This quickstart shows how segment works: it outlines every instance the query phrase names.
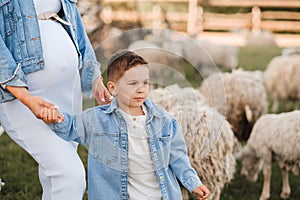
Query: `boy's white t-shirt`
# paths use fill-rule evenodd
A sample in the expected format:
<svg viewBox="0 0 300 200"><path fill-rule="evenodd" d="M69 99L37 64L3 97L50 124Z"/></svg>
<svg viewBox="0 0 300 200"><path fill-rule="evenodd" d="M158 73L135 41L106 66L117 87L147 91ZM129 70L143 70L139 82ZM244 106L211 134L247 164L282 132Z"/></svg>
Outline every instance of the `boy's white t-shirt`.
<svg viewBox="0 0 300 200"><path fill-rule="evenodd" d="M161 193L157 179L154 169L153 162L151 158L149 142L149 137L146 131L145 126L146 115L136 116L131 116L121 110L122 115L123 115L127 125L128 133L128 166L129 170L128 177L128 189L129 199L134 200L139 200L143 199L148 200L161 200ZM145 108L143 107L145 114Z"/></svg>

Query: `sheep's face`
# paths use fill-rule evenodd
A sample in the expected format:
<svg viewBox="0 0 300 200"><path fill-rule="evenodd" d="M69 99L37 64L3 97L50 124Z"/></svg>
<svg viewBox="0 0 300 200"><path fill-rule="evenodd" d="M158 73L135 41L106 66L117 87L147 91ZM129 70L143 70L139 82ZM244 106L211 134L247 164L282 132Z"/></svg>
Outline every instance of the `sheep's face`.
<svg viewBox="0 0 300 200"><path fill-rule="evenodd" d="M257 157L256 156L254 151L250 151L250 149L245 149L245 150L241 156L240 159L242 163L242 165L241 174L245 176L250 181L254 182L257 180L259 172L260 172L263 166L263 160Z"/></svg>
<svg viewBox="0 0 300 200"><path fill-rule="evenodd" d="M242 163L243 166L241 170L241 174L247 177L248 180L254 182L257 180L258 176L259 173L262 168L262 161L258 159L245 159Z"/></svg>

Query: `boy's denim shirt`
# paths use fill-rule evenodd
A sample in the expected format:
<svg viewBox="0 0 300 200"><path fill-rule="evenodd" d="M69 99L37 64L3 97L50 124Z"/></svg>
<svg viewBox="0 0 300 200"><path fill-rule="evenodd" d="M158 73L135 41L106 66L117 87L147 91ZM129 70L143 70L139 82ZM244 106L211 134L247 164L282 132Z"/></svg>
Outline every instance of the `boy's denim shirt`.
<svg viewBox="0 0 300 200"><path fill-rule="evenodd" d="M3 84L13 86L26 86L26 74L31 73L44 68L44 63L38 21L35 10L33 0L0 0L0 47L1 51L0 56L0 84ZM100 65L97 61L92 47L87 36L76 5L77 0L61 0L63 12L64 14L62 18L72 24L71 26L64 25L64 27L73 41L77 49L79 62L78 68L81 69L81 84L82 90L87 96L91 97L91 87L93 82L100 73ZM13 95L6 90L0 87L0 103L3 102L14 99Z"/></svg>
<svg viewBox="0 0 300 200"><path fill-rule="evenodd" d="M68 141L76 141L87 146L89 151L88 160L88 192L90 200L107 199L112 199L116 200L120 199L124 200L128 199L127 187L128 175L128 140L126 123L117 105L117 101L113 100L112 104L92 108L85 111L79 115L71 115L64 113L65 120L62 123L50 124L50 127L55 131L57 135ZM151 155L153 162L155 171L162 195L162 199L168 199L173 200L182 199L180 187L177 181L176 176L183 186L191 192L198 186L202 184L195 170L191 167L184 139L177 120L150 100L146 99L145 104L147 110L146 129L149 136L149 142Z"/></svg>

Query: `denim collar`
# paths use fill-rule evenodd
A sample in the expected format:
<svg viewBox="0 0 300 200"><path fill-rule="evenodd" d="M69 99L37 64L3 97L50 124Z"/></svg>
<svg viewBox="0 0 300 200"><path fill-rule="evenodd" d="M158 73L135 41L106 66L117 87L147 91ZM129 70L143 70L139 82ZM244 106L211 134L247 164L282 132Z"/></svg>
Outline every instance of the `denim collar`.
<svg viewBox="0 0 300 200"><path fill-rule="evenodd" d="M147 111L147 116L148 120L147 121L151 120L154 116L159 118L163 116L163 113L161 108L156 105L153 101L148 98L147 98L144 103L145 106ZM115 111L119 110L119 107L116 98L114 98L111 103L107 110L104 112L110 114Z"/></svg>

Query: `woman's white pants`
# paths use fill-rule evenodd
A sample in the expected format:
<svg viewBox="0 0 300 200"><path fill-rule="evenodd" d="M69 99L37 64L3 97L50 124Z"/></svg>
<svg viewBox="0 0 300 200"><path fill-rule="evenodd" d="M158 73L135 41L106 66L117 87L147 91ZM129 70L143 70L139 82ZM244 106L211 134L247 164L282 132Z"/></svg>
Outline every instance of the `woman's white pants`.
<svg viewBox="0 0 300 200"><path fill-rule="evenodd" d="M73 142L67 142L55 135L52 131L43 121L36 119L29 109L17 100L7 102L4 106L0 104L1 115L0 116L0 120L8 134L14 141L24 149L36 160L39 165L39 177L43 190L42 200L78 200L82 199L85 189L85 170L79 156L76 151L77 145Z"/></svg>

